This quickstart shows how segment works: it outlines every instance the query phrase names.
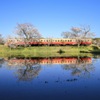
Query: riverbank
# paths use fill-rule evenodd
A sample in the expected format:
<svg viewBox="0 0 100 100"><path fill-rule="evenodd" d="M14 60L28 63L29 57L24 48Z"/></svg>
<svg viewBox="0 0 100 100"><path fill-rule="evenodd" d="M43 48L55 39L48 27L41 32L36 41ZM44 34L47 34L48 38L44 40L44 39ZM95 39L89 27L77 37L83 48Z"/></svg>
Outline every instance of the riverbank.
<svg viewBox="0 0 100 100"><path fill-rule="evenodd" d="M98 47L94 46L80 46L79 48L76 46L37 46L39 47L35 46L33 47L29 47L23 48L25 47L19 47L15 49L12 49L2 45L0 45L0 54L1 56L5 56L9 55L14 56L20 55L29 56L39 57L40 55L40 57L47 56L65 56L72 55L70 56L85 55L90 55L92 53L96 53L100 54L100 49Z"/></svg>

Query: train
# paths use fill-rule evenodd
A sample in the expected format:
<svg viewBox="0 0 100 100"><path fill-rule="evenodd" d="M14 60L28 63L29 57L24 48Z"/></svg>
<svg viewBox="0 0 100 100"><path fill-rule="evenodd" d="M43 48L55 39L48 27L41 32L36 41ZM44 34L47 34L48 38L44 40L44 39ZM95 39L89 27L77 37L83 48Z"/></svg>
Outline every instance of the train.
<svg viewBox="0 0 100 100"><path fill-rule="evenodd" d="M71 45L79 45L77 44L84 45L91 45L92 43L92 39L88 38L82 39L68 38L50 38L52 39L48 38L34 39L28 40L30 41L25 41L24 39L20 38L11 38L9 39L8 39L6 43L7 45L10 44L14 44L18 46L23 46L27 44L27 45L36 46L41 46L45 45L54 46L58 45L62 46Z"/></svg>

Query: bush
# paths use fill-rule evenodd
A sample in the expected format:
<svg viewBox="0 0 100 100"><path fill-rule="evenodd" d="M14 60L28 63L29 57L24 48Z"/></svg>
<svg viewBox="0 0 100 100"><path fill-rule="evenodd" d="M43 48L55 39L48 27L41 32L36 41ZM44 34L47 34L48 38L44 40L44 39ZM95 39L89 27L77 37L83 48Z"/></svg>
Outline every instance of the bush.
<svg viewBox="0 0 100 100"><path fill-rule="evenodd" d="M65 50L64 52L61 48L57 53L61 53L59 54L64 53L65 53Z"/></svg>

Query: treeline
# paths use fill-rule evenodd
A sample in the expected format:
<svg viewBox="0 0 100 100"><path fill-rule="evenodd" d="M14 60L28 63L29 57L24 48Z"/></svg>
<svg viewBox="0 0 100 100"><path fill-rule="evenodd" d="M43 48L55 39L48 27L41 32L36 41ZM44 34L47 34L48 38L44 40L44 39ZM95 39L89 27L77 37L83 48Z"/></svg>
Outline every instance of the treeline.
<svg viewBox="0 0 100 100"><path fill-rule="evenodd" d="M21 38L24 42L26 44L28 44L26 43L32 40L38 41L38 39L43 38L41 33L40 33L36 27L29 23L23 23L21 24L17 24L15 29L14 34L18 35L17 36L16 40L17 38ZM90 26L88 24L87 26L73 27L71 27L70 31L66 31L61 33L61 36L64 38L73 38L77 39L78 42L79 40L78 45L80 44L80 39L87 38L93 38L95 35L95 33L91 32ZM4 43L8 41L3 39L2 34L0 34L0 44L4 44ZM93 43L100 46L100 39L93 39Z"/></svg>

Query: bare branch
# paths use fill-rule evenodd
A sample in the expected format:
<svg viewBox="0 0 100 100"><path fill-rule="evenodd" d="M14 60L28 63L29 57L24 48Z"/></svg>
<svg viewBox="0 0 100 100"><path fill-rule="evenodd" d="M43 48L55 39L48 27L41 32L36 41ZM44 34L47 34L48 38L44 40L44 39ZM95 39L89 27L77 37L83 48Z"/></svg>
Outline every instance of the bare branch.
<svg viewBox="0 0 100 100"><path fill-rule="evenodd" d="M31 24L29 23L24 23L22 24L17 24L17 26L15 32L15 33L23 39L24 39L25 42L28 42L32 40L37 40L42 37L38 30Z"/></svg>

